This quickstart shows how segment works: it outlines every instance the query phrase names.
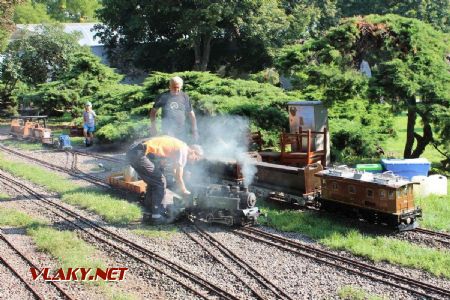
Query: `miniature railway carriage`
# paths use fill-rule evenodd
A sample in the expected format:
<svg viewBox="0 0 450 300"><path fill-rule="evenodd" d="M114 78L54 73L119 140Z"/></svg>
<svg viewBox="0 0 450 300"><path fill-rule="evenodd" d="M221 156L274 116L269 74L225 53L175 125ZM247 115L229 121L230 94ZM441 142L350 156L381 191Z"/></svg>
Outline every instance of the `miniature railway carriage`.
<svg viewBox="0 0 450 300"><path fill-rule="evenodd" d="M421 216L421 209L415 206L413 194L413 183L391 173L376 174L359 172L345 167L330 169L320 172L315 175L321 178L321 189L318 200L323 208L333 210L337 210L341 209L352 212L368 221L377 222L384 222L390 225L398 226L399 230L407 230L417 227L416 219Z"/></svg>

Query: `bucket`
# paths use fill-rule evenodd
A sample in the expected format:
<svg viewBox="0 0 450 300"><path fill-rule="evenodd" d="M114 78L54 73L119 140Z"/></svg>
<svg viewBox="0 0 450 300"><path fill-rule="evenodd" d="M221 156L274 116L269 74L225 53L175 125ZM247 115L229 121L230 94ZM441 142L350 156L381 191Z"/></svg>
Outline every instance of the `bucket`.
<svg viewBox="0 0 450 300"><path fill-rule="evenodd" d="M125 182L133 182L138 180L136 171L130 166L129 166L125 168L123 174L124 172L124 178Z"/></svg>

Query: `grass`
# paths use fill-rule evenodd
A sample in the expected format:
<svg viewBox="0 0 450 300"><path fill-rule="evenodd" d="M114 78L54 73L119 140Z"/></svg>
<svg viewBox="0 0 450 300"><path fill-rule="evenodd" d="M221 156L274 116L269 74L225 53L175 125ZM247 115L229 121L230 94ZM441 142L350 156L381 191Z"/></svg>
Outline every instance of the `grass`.
<svg viewBox="0 0 450 300"><path fill-rule="evenodd" d="M173 237L178 231L178 228L174 225L161 225L157 226L143 226L137 229L131 230L136 234L151 238L156 238L169 239Z"/></svg>
<svg viewBox="0 0 450 300"><path fill-rule="evenodd" d="M297 232L304 234L316 240L320 243L332 249L339 250L345 250L355 255L363 257L376 262L385 261L394 264L424 270L436 276L443 276L450 279L450 251L442 251L383 236L373 236L365 235L354 229L349 228L345 225L339 222L326 217L320 216L312 212L282 211L266 208L264 210L268 215L267 225L282 231Z"/></svg>
<svg viewBox="0 0 450 300"><path fill-rule="evenodd" d="M35 142L31 142L15 140L4 140L3 139L2 144L6 146L11 147L17 148L23 150L29 150L31 151L36 150L40 150L44 149L43 145L41 143Z"/></svg>
<svg viewBox="0 0 450 300"><path fill-rule="evenodd" d="M27 214L17 210L0 207L0 226L20 227L26 229L26 233L32 238L39 251L48 253L58 261L58 266L64 269L73 268L89 268L94 269L98 268L105 269L106 265L104 261L97 256L99 256L95 248L79 238L74 232L68 231L59 231L47 226L48 222L32 217ZM115 300L124 299L137 299L136 295L120 291L103 281L97 281L95 282L88 282L99 286L103 294L109 299Z"/></svg>
<svg viewBox="0 0 450 300"><path fill-rule="evenodd" d="M443 196L431 195L429 196L415 199L417 204L422 208L423 212L423 218L420 222L420 226L426 228L434 230L450 232L450 196ZM450 191L450 179L447 186L447 190Z"/></svg>
<svg viewBox="0 0 450 300"><path fill-rule="evenodd" d="M0 226L23 227L33 227L46 224L44 221L37 219L32 218L28 215L20 211L3 207L0 206Z"/></svg>
<svg viewBox="0 0 450 300"><path fill-rule="evenodd" d="M10 199L9 195L4 193L0 193L0 201L8 200Z"/></svg>
<svg viewBox="0 0 450 300"><path fill-rule="evenodd" d="M30 181L46 188L47 190L61 194L62 201L75 205L93 212L103 217L108 222L115 224L120 224L124 225L141 219L141 210L139 206L128 202L115 196L108 194L106 191L95 188L84 188L57 174L38 166L30 165L25 163L7 160L0 156L0 169Z"/></svg>
<svg viewBox="0 0 450 300"><path fill-rule="evenodd" d="M344 300L381 300L385 299L385 298L377 296L378 295L369 294L363 289L358 287L350 286L344 286L338 290L338 295L339 299Z"/></svg>
<svg viewBox="0 0 450 300"><path fill-rule="evenodd" d="M105 263L97 257L95 248L82 240L73 232L67 231L59 231L52 228L44 227L39 227L35 228L27 229L27 234L31 235L39 250L46 252L58 259L60 266L65 269L77 267L94 268L92 269L100 268L105 269Z"/></svg>

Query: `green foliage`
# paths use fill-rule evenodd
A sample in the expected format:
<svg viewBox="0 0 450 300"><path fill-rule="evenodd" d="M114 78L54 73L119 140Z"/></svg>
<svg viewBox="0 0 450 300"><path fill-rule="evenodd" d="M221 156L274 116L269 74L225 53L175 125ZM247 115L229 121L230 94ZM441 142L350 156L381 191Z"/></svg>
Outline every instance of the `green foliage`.
<svg viewBox="0 0 450 300"><path fill-rule="evenodd" d="M249 77L250 80L256 81L260 83L269 83L276 86L279 86L280 82L280 78L278 72L276 72L276 70L272 68L268 68L257 73L253 74L252 73Z"/></svg>
<svg viewBox="0 0 450 300"><path fill-rule="evenodd" d="M97 9L101 7L101 1L95 0L33 0L33 5L41 5L45 7L48 15L53 19L58 21L67 23L72 22L91 22L96 21L95 12Z"/></svg>
<svg viewBox="0 0 450 300"><path fill-rule="evenodd" d="M130 141L138 138L142 138L148 135L148 131L149 123L148 119L143 119L139 121L137 120L124 121L120 120L114 121L102 127L97 131L96 135L99 140L105 143L122 142Z"/></svg>
<svg viewBox="0 0 450 300"><path fill-rule="evenodd" d="M390 14L395 14L411 18L415 18L431 24L436 28L448 33L450 29L450 21L449 17L450 11L450 2L446 0L423 0L419 1L401 0L372 0L369 6L365 0L338 0L338 8L340 9L342 17L351 17L361 15L377 14L381 15Z"/></svg>
<svg viewBox="0 0 450 300"><path fill-rule="evenodd" d="M333 161L344 161L346 158L358 156L367 157L373 157L377 155L376 150L377 139L375 130L362 126L360 123L343 119L335 120L331 123L331 127L330 129L332 133L331 140L331 153Z"/></svg>
<svg viewBox="0 0 450 300"><path fill-rule="evenodd" d="M13 29L14 26L13 19L15 7L24 0L2 0L0 3L0 53L4 50L7 44L10 33Z"/></svg>
<svg viewBox="0 0 450 300"><path fill-rule="evenodd" d="M302 45L285 47L278 52L276 60L279 68L294 77L294 87L298 89L308 98L326 101L328 105L357 98L371 99L375 102L385 101L391 104L397 112L406 109L411 110L414 123L416 113L420 116L424 125L433 125L436 138L411 132L408 136L420 143L414 152L405 146L405 155L420 155L427 144L433 141L441 145L447 135L441 130L448 127L448 118L440 118L448 112L450 97L450 67L445 58L450 49L447 36L435 30L431 26L417 20L391 15L382 16L372 15L343 20L340 25L329 30L323 37L312 40ZM369 79L356 71L364 58L372 67L372 78ZM410 126L408 130L412 130L414 126Z"/></svg>
<svg viewBox="0 0 450 300"><path fill-rule="evenodd" d="M41 3L37 3L30 0L28 0L15 8L14 21L17 24L35 24L50 23L54 21L47 13L47 8L45 4Z"/></svg>
<svg viewBox="0 0 450 300"><path fill-rule="evenodd" d="M30 93L25 93L20 96L21 101L26 102L33 102L33 104L49 114L56 111L71 111L73 117L80 116L83 109L83 104L87 101L93 102L94 109L100 106L109 93L116 93L116 97L121 97L120 88L127 88L117 83L122 77L114 72L114 70L102 64L98 58L92 54L84 52L73 53L69 61L70 67L67 71L59 80L39 85L35 91Z"/></svg>
<svg viewBox="0 0 450 300"><path fill-rule="evenodd" d="M268 46L276 44L288 25L288 20L279 0L252 0L225 2L197 0L188 2L182 1L175 5L166 1L143 1L131 2L116 0L103 0L103 8L99 10L99 18L104 25L99 26L101 39L108 45L115 47L119 45L128 51L133 52L132 58L138 63L157 70L169 70L174 68L190 69L207 70L211 53L216 54L216 60L219 64L236 63L245 64L248 59L253 61L255 66L258 62L252 59L252 54L265 58L269 55L260 55L268 52ZM210 50L214 45L218 45L214 52ZM258 48L253 52L252 46ZM240 50L245 47L245 51Z"/></svg>
<svg viewBox="0 0 450 300"><path fill-rule="evenodd" d="M11 42L8 46L1 68L2 81L6 82L16 80L20 80L23 82L34 85L45 82L48 80L56 80L69 69L71 56L75 52L83 50L78 44L78 33L71 34L65 33L61 27L44 25L38 28L36 32L24 32L24 38ZM9 69L5 69L5 65L12 63L17 72L16 73Z"/></svg>

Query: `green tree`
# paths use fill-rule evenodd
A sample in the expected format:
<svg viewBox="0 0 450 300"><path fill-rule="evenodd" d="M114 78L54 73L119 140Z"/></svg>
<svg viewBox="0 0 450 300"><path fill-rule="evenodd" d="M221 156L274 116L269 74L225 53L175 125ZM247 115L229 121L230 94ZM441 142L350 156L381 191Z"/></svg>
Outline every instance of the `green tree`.
<svg viewBox="0 0 450 300"><path fill-rule="evenodd" d="M29 0L21 4L16 7L14 15L14 22L17 24L36 24L49 23L53 21L51 17L47 13L47 8L45 4L41 3L34 3Z"/></svg>
<svg viewBox="0 0 450 300"><path fill-rule="evenodd" d="M373 0L368 3L368 1L362 0L339 0L338 6L341 12L343 17L349 17L361 15L377 14L381 15L386 14L397 14L405 17L416 18L433 25L436 28L448 33L450 29L450 1L446 0Z"/></svg>
<svg viewBox="0 0 450 300"><path fill-rule="evenodd" d="M62 22L89 22L96 21L95 14L96 10L101 7L100 1L96 0L30 0L35 7L38 4L45 5L47 13L53 19Z"/></svg>
<svg viewBox="0 0 450 300"><path fill-rule="evenodd" d="M6 47L10 32L13 30L14 26L13 20L14 12L15 7L23 1L21 0L0 0L0 52Z"/></svg>
<svg viewBox="0 0 450 300"><path fill-rule="evenodd" d="M100 27L100 36L105 43L111 46L123 45L127 50L134 49L133 53L140 54L159 48L167 50L160 56L169 55L173 60L178 55L184 55L183 60L187 61L184 49L194 58L189 60L196 70L206 70L210 61L211 47L216 43L226 40L232 42L258 39L264 44L271 44L289 23L278 0L210 1L201 0L189 1L168 1L164 0L148 1L141 0L137 1L104 0L103 5L98 14L99 18L105 25Z"/></svg>
<svg viewBox="0 0 450 300"><path fill-rule="evenodd" d="M277 60L280 68L294 75L295 86L304 92L307 97L323 99L329 103L351 99L357 97L365 98L369 97L376 102L385 101L391 104L396 111L408 110L407 140L404 151L404 158L415 158L421 155L428 144L433 143L444 148L442 152L448 154L448 121L449 110L450 94L450 66L446 58L450 50L447 36L421 21L393 15L380 16L373 15L362 18L345 19L339 26L330 30L325 36L311 41L303 45L286 47L281 50ZM371 64L373 77L369 79L357 71L363 58ZM418 116L424 126L422 135L413 131Z"/></svg>
<svg viewBox="0 0 450 300"><path fill-rule="evenodd" d="M76 52L85 51L78 43L79 34L75 33L69 34L64 32L61 27L55 26L41 26L34 32L25 32L23 38L18 40L12 41L8 46L0 66L0 77L5 87L2 91L1 97L2 101L7 101L19 81L31 86L35 86L41 83L57 79L69 69L71 56Z"/></svg>

